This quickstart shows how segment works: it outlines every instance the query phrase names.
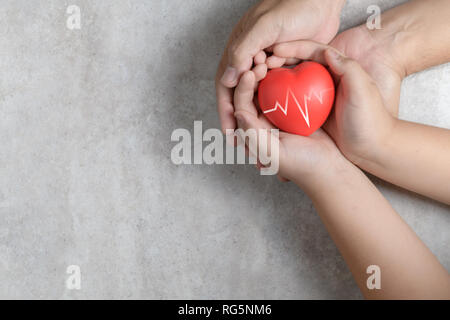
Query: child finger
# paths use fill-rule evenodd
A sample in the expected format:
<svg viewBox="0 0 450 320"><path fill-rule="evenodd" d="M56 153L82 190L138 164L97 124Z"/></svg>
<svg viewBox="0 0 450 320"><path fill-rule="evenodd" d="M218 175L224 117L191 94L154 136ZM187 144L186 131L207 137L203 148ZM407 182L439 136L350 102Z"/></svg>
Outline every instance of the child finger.
<svg viewBox="0 0 450 320"><path fill-rule="evenodd" d="M279 142L276 132L272 131L265 127L265 123L257 117L242 111L236 111L236 118L240 129L238 134L246 134L244 139L248 139L248 144L249 152L254 155L258 155L257 158L262 165L268 165L275 161L279 162ZM242 131L245 130L245 133Z"/></svg>
<svg viewBox="0 0 450 320"><path fill-rule="evenodd" d="M294 58L286 58L285 65L288 66L296 65L300 63L301 61L300 59Z"/></svg>
<svg viewBox="0 0 450 320"><path fill-rule="evenodd" d="M275 56L277 55L273 55L269 57L268 57L266 61L267 65L269 69L273 69L282 67L285 63L286 62L286 58Z"/></svg>
<svg viewBox="0 0 450 320"><path fill-rule="evenodd" d="M302 60L313 60L322 64L326 64L324 53L326 49L331 48L327 45L319 43L312 41L304 40L300 40L276 45L274 49L274 55L285 58L296 58Z"/></svg>
<svg viewBox="0 0 450 320"><path fill-rule="evenodd" d="M235 113L241 111L247 112L255 116L258 114L256 108L253 103L254 91L255 81L256 83L255 74L251 71L246 71L242 76L237 87L236 88L234 94L234 99Z"/></svg>
<svg viewBox="0 0 450 320"><path fill-rule="evenodd" d="M267 65L265 64L262 64L258 65L252 70L255 75L256 84L258 84L258 82L262 80L266 77L267 73Z"/></svg>
<svg viewBox="0 0 450 320"><path fill-rule="evenodd" d="M264 64L266 60L267 56L265 52L264 51L260 51L254 58L254 63L255 65Z"/></svg>

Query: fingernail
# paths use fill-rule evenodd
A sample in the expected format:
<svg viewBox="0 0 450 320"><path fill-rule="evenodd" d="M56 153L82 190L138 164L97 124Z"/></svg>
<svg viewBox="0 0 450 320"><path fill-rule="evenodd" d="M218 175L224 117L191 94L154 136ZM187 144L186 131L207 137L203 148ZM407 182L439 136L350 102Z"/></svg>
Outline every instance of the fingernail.
<svg viewBox="0 0 450 320"><path fill-rule="evenodd" d="M339 61L341 61L343 57L344 56L337 51L338 50L333 49L329 49L328 51L331 57L336 60Z"/></svg>
<svg viewBox="0 0 450 320"><path fill-rule="evenodd" d="M237 69L236 69L232 67L227 67L221 79L221 82L224 84L228 85L233 84L237 81L238 75Z"/></svg>
<svg viewBox="0 0 450 320"><path fill-rule="evenodd" d="M236 117L237 123L239 128L244 128L246 123L245 120L245 118L240 114L236 115Z"/></svg>

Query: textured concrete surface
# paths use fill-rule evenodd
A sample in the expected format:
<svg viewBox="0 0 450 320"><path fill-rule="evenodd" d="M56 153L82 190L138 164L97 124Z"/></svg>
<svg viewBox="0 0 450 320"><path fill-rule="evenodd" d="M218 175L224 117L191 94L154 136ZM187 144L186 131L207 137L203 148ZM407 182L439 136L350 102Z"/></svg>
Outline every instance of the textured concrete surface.
<svg viewBox="0 0 450 320"><path fill-rule="evenodd" d="M309 199L293 185L278 183L275 177L261 177L252 166L175 166L170 162L171 132L178 127L192 129L194 120L203 120L205 128L218 126L213 79L217 63L231 27L254 1L224 0L47 1L3 0L0 4L0 298L47 298L68 299L91 298L361 298L347 268L316 214ZM450 269L450 208L375 180L385 196L438 257L446 268ZM415 75L405 81L402 94L401 117L450 128L450 64ZM350 0L343 13L343 29L366 20L366 6L378 3L385 9L402 1ZM80 265L82 274L82 290L68 290L65 285L67 265ZM82 29L71 31L66 28L66 9L71 3L81 7Z"/></svg>

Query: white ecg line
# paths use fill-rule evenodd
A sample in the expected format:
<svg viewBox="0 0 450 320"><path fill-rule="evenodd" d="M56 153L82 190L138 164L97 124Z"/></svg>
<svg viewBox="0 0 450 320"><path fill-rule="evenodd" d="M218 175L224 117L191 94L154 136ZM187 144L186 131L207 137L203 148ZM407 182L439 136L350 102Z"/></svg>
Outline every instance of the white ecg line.
<svg viewBox="0 0 450 320"><path fill-rule="evenodd" d="M294 100L304 119L309 128L310 126L308 110L308 102L315 96L318 101L323 105L323 96L326 92L334 90L333 88L323 89L318 94L314 91L311 91L309 95L304 95L305 112L302 108L295 95L290 88L288 88L286 96L285 104L284 108L277 100L274 107L274 108L264 111L264 114L276 111L278 108L287 116L288 109L289 103L289 96L291 95Z"/></svg>

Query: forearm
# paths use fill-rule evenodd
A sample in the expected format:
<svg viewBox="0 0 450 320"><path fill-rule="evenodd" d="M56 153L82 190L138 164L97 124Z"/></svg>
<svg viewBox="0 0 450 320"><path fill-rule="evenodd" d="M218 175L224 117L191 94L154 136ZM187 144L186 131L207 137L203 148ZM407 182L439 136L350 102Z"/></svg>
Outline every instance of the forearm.
<svg viewBox="0 0 450 320"><path fill-rule="evenodd" d="M322 220L348 265L358 285L366 298L376 299L395 298L401 299L410 298L449 298L450 282L448 274L435 257L400 217L363 173L353 165L349 164L341 167L334 176L330 176L309 187L302 186L312 200ZM366 271L369 265L378 265L381 269L381 290L368 290L366 282L369 276Z"/></svg>
<svg viewBox="0 0 450 320"><path fill-rule="evenodd" d="M374 152L373 158L368 160L362 160L359 166L365 170L385 180L397 185L447 204L450 204L450 130L443 129L405 121L401 120L395 120L394 126L388 140Z"/></svg>
<svg viewBox="0 0 450 320"><path fill-rule="evenodd" d="M450 180L449 131L401 121L397 121L396 127L387 141L383 141L381 146L374 147L374 154L368 159L362 159L356 163L363 169L385 180L410 190L449 204L450 200ZM381 17L382 29L369 31L365 26L358 27L373 38L370 45L389 53L389 65L401 78L410 74L450 60L450 6L448 0L413 0L387 11ZM394 100L392 105L398 106L398 100ZM388 81L379 81L381 86Z"/></svg>
<svg viewBox="0 0 450 320"><path fill-rule="evenodd" d="M450 61L450 6L448 0L413 0L387 11L382 14L381 21L382 29L369 31L375 41L381 43L390 53L396 61L402 75L406 76L428 68L437 65Z"/></svg>

